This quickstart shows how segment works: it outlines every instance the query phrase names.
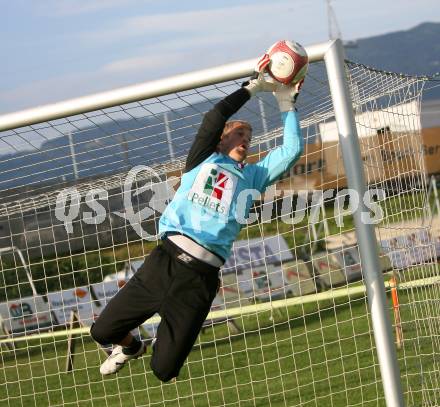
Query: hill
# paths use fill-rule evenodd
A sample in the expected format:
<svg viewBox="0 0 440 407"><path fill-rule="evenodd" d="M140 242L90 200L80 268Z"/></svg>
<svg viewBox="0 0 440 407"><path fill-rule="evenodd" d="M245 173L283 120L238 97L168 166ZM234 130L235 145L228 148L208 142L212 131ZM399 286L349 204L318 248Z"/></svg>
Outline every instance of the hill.
<svg viewBox="0 0 440 407"><path fill-rule="evenodd" d="M440 70L440 23L433 23L427 22L405 31L399 31L372 37L357 40L355 43L356 47L345 49L348 59L365 64L369 66L388 71L396 72L413 75L432 75Z"/></svg>
<svg viewBox="0 0 440 407"><path fill-rule="evenodd" d="M361 39L348 43L349 47L346 47L346 55L348 59L382 70L401 73L411 75L426 75L431 76L440 71L440 23L426 22L408 30L394 32L377 36ZM440 99L440 86L425 92L424 99Z"/></svg>

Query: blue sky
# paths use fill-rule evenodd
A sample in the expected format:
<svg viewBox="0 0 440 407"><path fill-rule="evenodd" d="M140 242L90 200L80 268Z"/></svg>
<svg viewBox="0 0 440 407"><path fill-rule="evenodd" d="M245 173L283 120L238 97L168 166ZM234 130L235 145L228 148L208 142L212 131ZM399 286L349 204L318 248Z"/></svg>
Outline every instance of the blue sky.
<svg viewBox="0 0 440 407"><path fill-rule="evenodd" d="M1 0L0 35L0 114L164 77L189 71L256 57L276 40L290 38L307 46L328 40L327 10L325 0L223 0L212 2L197 0L176 1L154 0ZM439 0L370 0L366 2L358 0L332 0L343 38L347 40L367 37L393 31L409 29L422 22L440 22Z"/></svg>

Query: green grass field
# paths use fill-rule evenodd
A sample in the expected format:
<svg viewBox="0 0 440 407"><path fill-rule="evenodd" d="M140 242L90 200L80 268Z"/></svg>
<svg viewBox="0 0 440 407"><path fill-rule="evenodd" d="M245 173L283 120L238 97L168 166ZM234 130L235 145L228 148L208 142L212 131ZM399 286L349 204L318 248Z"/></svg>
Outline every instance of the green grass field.
<svg viewBox="0 0 440 407"><path fill-rule="evenodd" d="M177 382L163 385L152 374L149 367L150 353L142 359L133 362L116 376L103 379L99 372L99 365L106 357L87 334L77 338L73 373L65 373L67 338L36 340L18 343L13 351L0 344L0 406L149 406L234 406L238 407L293 406L385 406L379 367L365 297L360 295L354 297L277 309L272 316L269 312L249 314L236 320L244 333L231 336L225 324L205 329L187 361ZM407 407L440 405L440 365L439 346L438 289L426 287L401 292L400 296L405 345L398 352ZM116 271L126 260L140 257L156 243L133 242L99 252L78 254L68 259L69 265L62 274L61 262L57 260L53 278L59 280L63 288L101 280L105 274ZM304 242L307 226L305 221L294 227L281 222L245 228L239 237L246 239L263 235L283 234L290 247L299 248ZM333 218L333 212L330 208L327 213L331 235L353 230L352 218L348 217L343 228L337 228ZM404 273L409 280L439 273L435 267L427 268L415 267ZM411 196L399 200L399 212L414 207ZM49 270L45 263L40 265L42 275L41 282L47 283ZM390 199L385 210L395 213L394 200ZM71 260L78 260L78 266L71 266ZM80 276L84 281L76 281Z"/></svg>
<svg viewBox="0 0 440 407"><path fill-rule="evenodd" d="M301 406L385 406L378 363L375 353L365 297L359 296L354 298L295 306L274 313L264 312L243 317L237 321L245 333L229 336L225 323L205 329L185 365L177 382L163 385L154 377L149 368L150 353L143 358L133 362L116 376L103 379L100 375L98 366L105 356L87 335L77 339L73 373L64 373L67 346L66 339L22 342L13 352L1 347L0 360L0 406L54 406L58 405L101 406ZM402 292L401 297L405 344L398 354L401 364L402 380L408 406L435 405L422 402L435 399L439 380L438 350L432 337L420 335L421 322L413 323L415 313L428 319L426 304L416 302ZM429 302L436 296L427 288L423 298Z"/></svg>

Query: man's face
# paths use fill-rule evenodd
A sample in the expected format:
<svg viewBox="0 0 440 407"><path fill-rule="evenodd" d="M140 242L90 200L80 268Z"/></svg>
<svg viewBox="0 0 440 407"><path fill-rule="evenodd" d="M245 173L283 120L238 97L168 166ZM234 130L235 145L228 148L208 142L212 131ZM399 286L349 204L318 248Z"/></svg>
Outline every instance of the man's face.
<svg viewBox="0 0 440 407"><path fill-rule="evenodd" d="M232 127L226 134L224 134L219 144L219 151L224 154L227 155L236 161L241 162L246 159L251 140L252 133L250 129L246 127L242 126Z"/></svg>

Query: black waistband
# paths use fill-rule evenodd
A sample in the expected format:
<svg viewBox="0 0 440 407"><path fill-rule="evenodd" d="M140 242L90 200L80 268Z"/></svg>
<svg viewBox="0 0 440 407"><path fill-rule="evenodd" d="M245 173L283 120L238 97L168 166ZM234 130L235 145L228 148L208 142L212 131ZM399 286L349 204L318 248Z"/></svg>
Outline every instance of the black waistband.
<svg viewBox="0 0 440 407"><path fill-rule="evenodd" d="M171 241L165 237L162 241L163 246L168 253L174 258L178 261L200 272L209 273L218 273L219 269L196 258L187 253L178 246Z"/></svg>

